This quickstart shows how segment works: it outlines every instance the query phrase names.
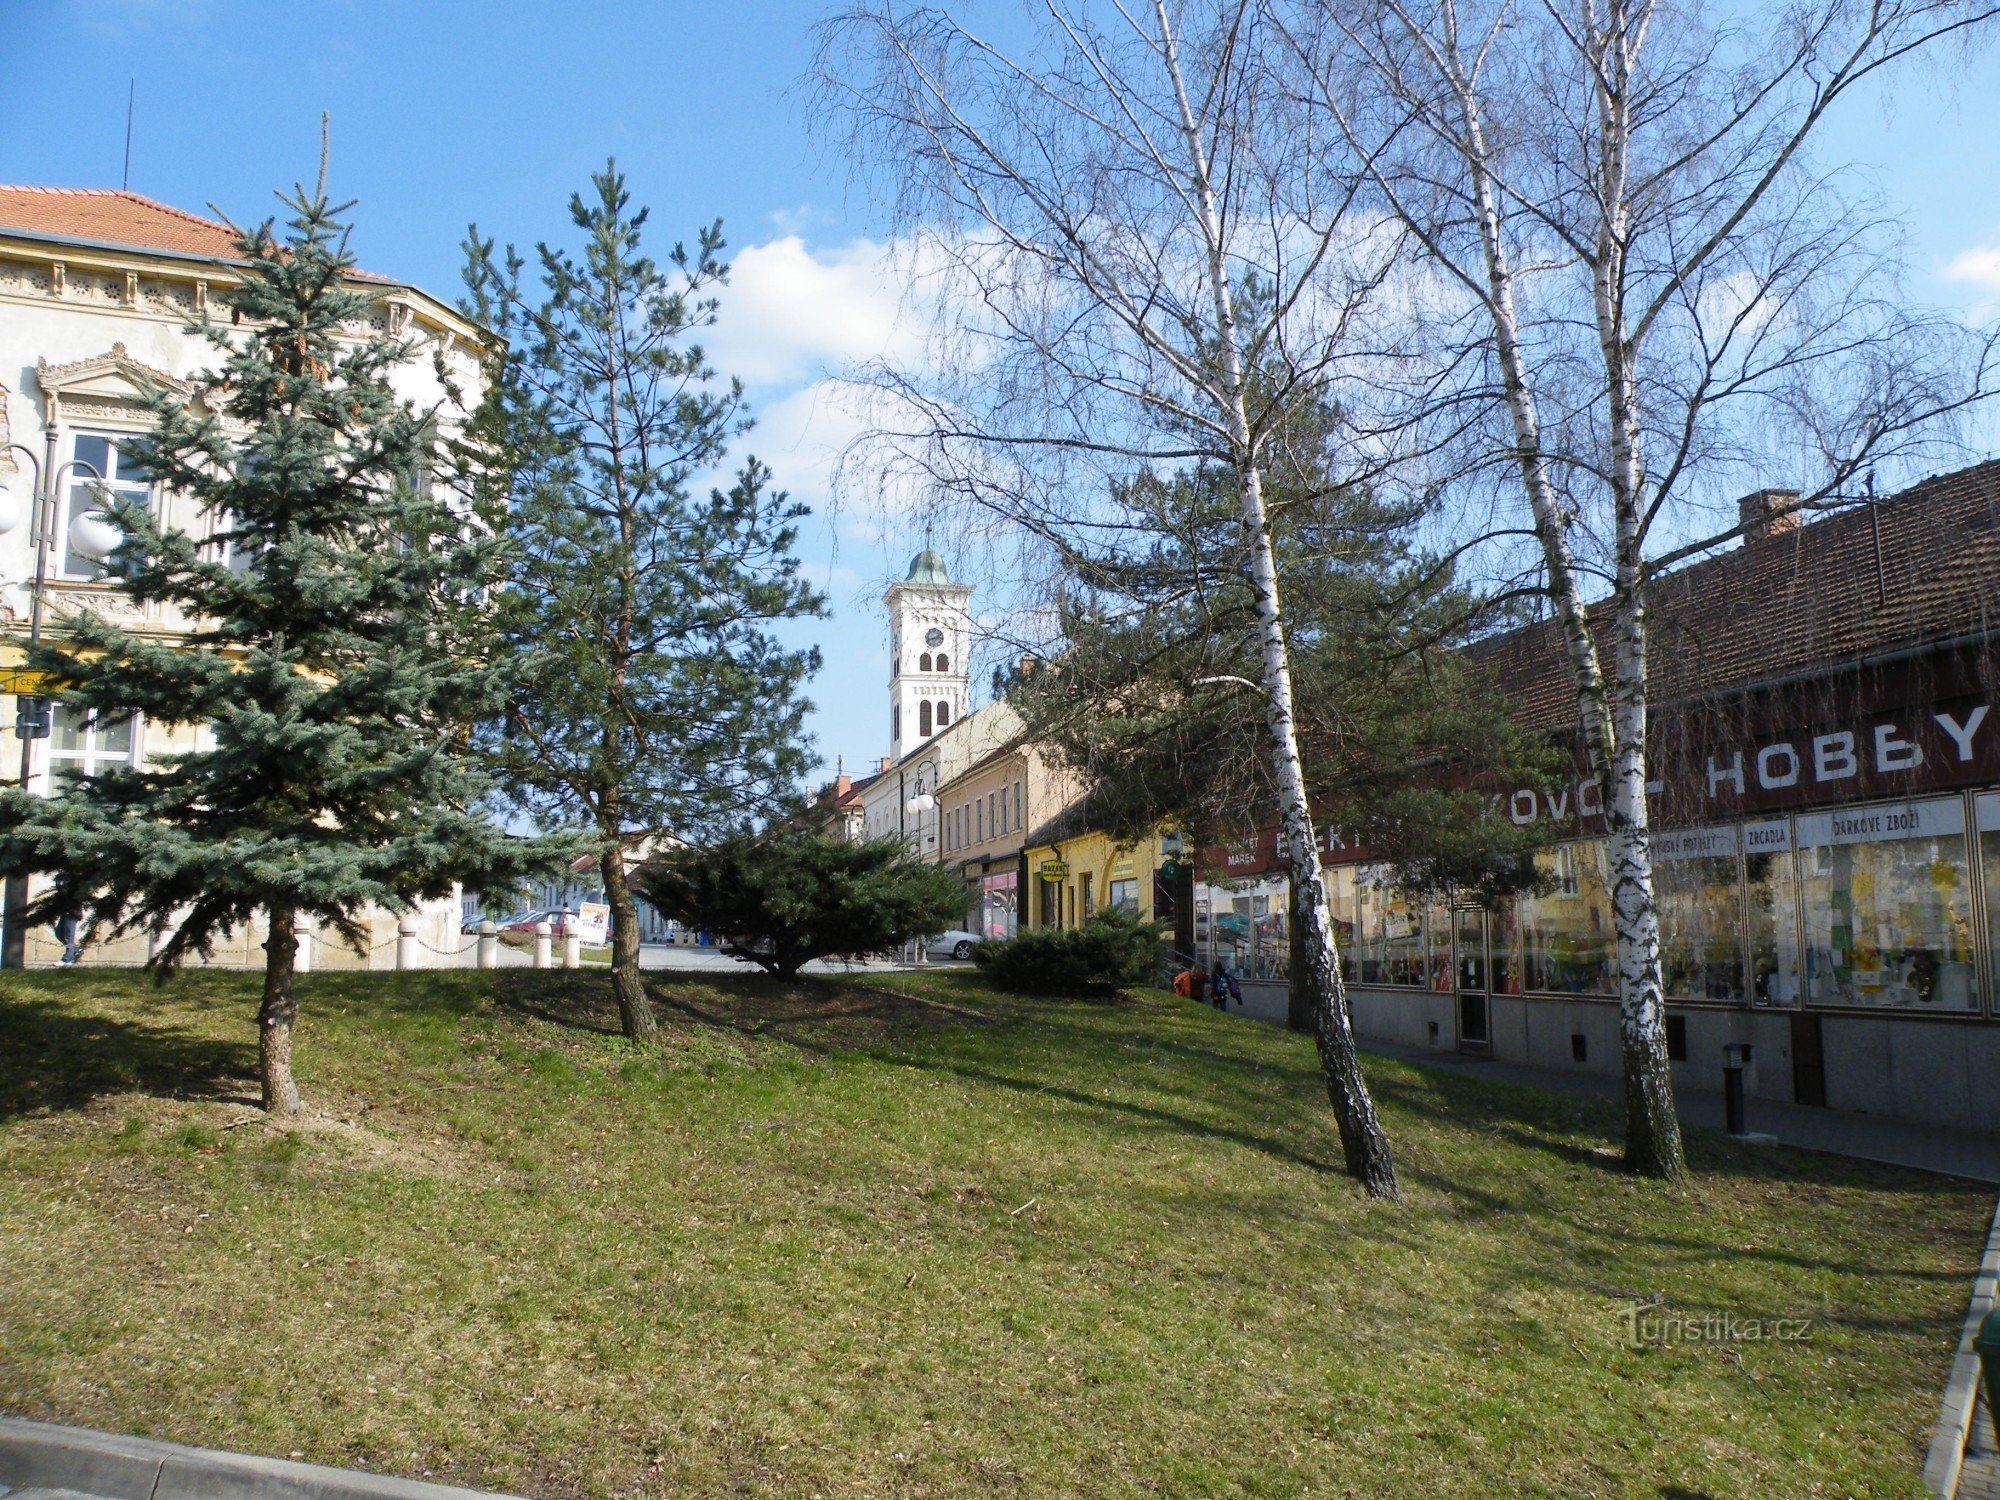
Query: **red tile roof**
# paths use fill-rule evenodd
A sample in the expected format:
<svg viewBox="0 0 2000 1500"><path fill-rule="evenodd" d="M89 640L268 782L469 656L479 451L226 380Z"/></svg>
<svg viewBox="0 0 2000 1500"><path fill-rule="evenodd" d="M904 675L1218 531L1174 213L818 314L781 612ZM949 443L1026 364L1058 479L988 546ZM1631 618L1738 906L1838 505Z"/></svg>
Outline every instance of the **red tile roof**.
<svg viewBox="0 0 2000 1500"><path fill-rule="evenodd" d="M123 190L59 188L0 184L0 235L10 230L57 238L241 262L235 234L228 226ZM369 282L390 280L358 270L350 274Z"/></svg>
<svg viewBox="0 0 2000 1500"><path fill-rule="evenodd" d="M1901 494L1756 540L1668 573L1650 586L1649 671L1653 703L1664 705L1717 691L1821 671L1870 655L2000 629L2000 459L1923 481ZM1577 697L1556 624L1550 619L1473 645L1468 655L1488 668L1525 726L1550 729L1577 722ZM1600 607L1591 615L1603 649L1608 621Z"/></svg>
<svg viewBox="0 0 2000 1500"><path fill-rule="evenodd" d="M225 225L179 210L127 191L0 185L0 228L170 252L236 260L241 259L233 234Z"/></svg>

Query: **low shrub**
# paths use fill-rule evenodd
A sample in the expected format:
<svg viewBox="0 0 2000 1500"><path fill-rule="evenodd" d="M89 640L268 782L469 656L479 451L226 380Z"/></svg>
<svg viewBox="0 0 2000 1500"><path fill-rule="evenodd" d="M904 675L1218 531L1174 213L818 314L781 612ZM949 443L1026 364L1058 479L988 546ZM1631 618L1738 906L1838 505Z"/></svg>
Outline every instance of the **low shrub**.
<svg viewBox="0 0 2000 1500"><path fill-rule="evenodd" d="M1162 937L1160 928L1121 911L1099 912L1077 928L1062 929L1029 929L1006 941L980 943L974 950L973 957L999 988L1018 993L1042 995L1087 995L1152 982L1159 968Z"/></svg>

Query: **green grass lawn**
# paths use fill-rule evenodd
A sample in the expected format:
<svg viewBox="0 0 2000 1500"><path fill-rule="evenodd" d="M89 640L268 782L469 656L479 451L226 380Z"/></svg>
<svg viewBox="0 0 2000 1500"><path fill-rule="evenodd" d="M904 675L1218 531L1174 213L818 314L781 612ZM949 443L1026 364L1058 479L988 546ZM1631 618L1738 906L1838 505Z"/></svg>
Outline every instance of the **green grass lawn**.
<svg viewBox="0 0 2000 1500"><path fill-rule="evenodd" d="M279 1132L252 1109L253 977L191 973L161 990L128 973L10 975L0 987L0 1405L11 1412L204 1444L441 1477L534 1495L1911 1496L1991 1202L1967 1183L1695 1137L1693 1187L1670 1194L1616 1172L1610 1107L1374 1060L1369 1069L1400 1156L1406 1202L1369 1204L1346 1183L1308 1041L1151 992L1103 1005L1002 1000L964 973L814 983L653 976L670 1027L666 1046L643 1055L610 1034L609 977L600 972L307 977L297 1065L313 1116ZM1626 1348L1619 1313L1638 1295L1683 1312L1814 1319L1805 1342Z"/></svg>

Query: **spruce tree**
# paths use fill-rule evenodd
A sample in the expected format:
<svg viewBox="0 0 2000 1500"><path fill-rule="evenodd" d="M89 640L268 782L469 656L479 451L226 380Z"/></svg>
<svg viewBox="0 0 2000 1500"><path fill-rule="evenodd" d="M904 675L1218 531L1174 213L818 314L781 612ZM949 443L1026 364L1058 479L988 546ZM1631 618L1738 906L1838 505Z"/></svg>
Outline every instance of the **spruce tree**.
<svg viewBox="0 0 2000 1500"><path fill-rule="evenodd" d="M11 791L0 802L0 866L55 875L30 919L75 913L95 927L153 935L152 967L163 975L261 915L268 924L259 1042L263 1107L281 1115L301 1107L291 1065L297 916L310 915L359 948L368 907L398 910L449 894L455 882L500 889L528 875L539 851L482 816L487 784L462 759L469 727L503 701L502 670L482 648L482 596L501 563L503 543L431 493L435 422L392 392L389 372L414 351L396 338L355 336L374 299L356 286L341 207L330 204L321 185L281 198L290 214L282 240L269 222L239 237L245 265L225 300L230 320L195 324L217 356L186 400L161 401L135 459L150 480L198 509L204 535L161 524L142 503L106 503L124 537L111 560L125 593L178 611L193 628L172 642L137 636L86 612L30 663L63 684L61 702L98 720L134 712L161 726L206 726L202 748L63 784L48 799Z"/></svg>
<svg viewBox="0 0 2000 1500"><path fill-rule="evenodd" d="M524 257L470 233L467 312L499 334L486 404L469 430L470 467L486 476L515 542L515 564L501 604L506 637L521 664L516 689L492 749L508 792L543 827L581 830L596 854L612 919L613 980L625 1035L643 1040L658 1028L640 979L637 907L629 873L636 853L658 838L705 844L770 812L807 769L799 687L818 664L818 651L789 649L771 630L773 623L822 611L822 600L798 578L793 546L802 508L771 487L769 471L748 457L723 487L702 487L749 424L739 383L718 379L696 337L716 316L714 291L726 275L719 224L657 262L641 248L646 211L634 208L614 163L569 203L582 254L538 244L535 285L523 286Z"/></svg>

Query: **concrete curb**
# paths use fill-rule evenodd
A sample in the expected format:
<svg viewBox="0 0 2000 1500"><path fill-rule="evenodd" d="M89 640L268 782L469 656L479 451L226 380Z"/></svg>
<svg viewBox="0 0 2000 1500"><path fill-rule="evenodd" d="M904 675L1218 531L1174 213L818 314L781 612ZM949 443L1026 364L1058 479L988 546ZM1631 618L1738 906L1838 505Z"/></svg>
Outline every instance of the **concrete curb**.
<svg viewBox="0 0 2000 1500"><path fill-rule="evenodd" d="M0 1485L73 1490L108 1500L511 1500L478 1491L330 1467L232 1453L0 1416Z"/></svg>
<svg viewBox="0 0 2000 1500"><path fill-rule="evenodd" d="M1936 1500L1955 1500L1978 1392L1980 1367L1973 1343L1982 1319L1995 1307L1996 1290L2000 1290L2000 1205L1997 1205L1979 1269L1974 1280L1970 1304L1956 1355L1948 1376L1940 1415L1923 1472L1924 1491Z"/></svg>

